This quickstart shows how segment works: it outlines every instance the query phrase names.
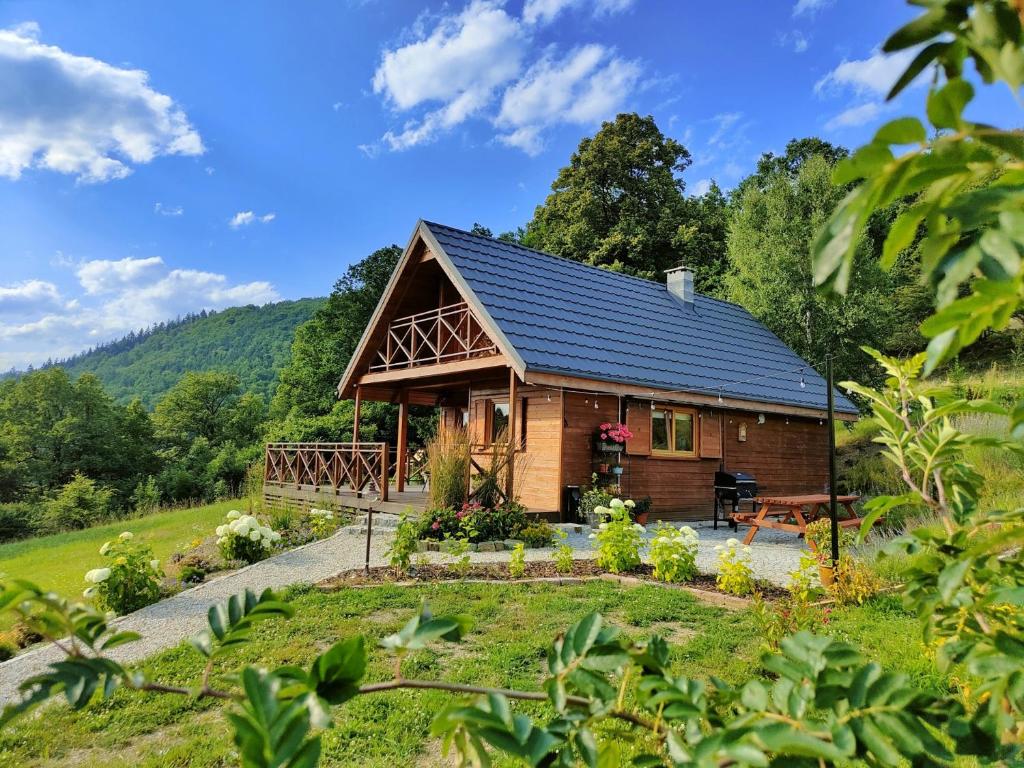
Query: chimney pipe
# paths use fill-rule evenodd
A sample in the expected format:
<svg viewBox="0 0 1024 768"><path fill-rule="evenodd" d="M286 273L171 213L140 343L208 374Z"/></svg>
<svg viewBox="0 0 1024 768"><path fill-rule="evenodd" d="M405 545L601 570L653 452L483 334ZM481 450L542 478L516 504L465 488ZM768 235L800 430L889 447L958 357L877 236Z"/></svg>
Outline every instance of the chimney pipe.
<svg viewBox="0 0 1024 768"><path fill-rule="evenodd" d="M692 305L694 300L693 277L693 273L687 266L682 266L665 271L667 278L667 289L671 294L685 303Z"/></svg>

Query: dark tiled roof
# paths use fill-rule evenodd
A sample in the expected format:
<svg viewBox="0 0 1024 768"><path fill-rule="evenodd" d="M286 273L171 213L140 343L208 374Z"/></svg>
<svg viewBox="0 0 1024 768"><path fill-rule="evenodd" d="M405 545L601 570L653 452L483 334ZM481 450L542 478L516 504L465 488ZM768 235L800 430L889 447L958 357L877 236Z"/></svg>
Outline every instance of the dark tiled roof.
<svg viewBox="0 0 1024 768"><path fill-rule="evenodd" d="M524 362L527 369L644 386L662 390L693 392L820 409L826 409L826 383L812 368L742 307L698 294L690 306L670 294L664 284L620 274L438 224L424 222ZM857 407L837 391L836 410L857 413Z"/></svg>

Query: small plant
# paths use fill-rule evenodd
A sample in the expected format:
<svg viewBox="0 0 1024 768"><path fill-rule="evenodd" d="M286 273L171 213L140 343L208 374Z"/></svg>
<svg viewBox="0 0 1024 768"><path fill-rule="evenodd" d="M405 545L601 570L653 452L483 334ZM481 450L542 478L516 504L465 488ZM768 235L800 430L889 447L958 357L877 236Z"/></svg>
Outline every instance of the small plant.
<svg viewBox="0 0 1024 768"><path fill-rule="evenodd" d="M198 584L203 582L206 575L206 571L199 567L192 565L185 565L180 569L178 577L179 581L183 584Z"/></svg>
<svg viewBox="0 0 1024 768"><path fill-rule="evenodd" d="M308 524L311 532L315 538L319 539L327 537L335 531L337 527L337 522L333 511L326 509L320 509L312 508L308 511L307 518Z"/></svg>
<svg viewBox="0 0 1024 768"><path fill-rule="evenodd" d="M528 546L532 548L549 547L554 536L554 529L550 524L543 520L539 520L531 523L521 528L515 535L516 538L522 541Z"/></svg>
<svg viewBox="0 0 1024 768"><path fill-rule="evenodd" d="M640 550L643 540L644 527L632 521L630 514L630 503L616 498L611 501L609 507L598 507L595 512L610 519L600 524L596 533L591 534L591 538L597 540L598 546L597 564L614 574L636 569L641 563Z"/></svg>
<svg viewBox="0 0 1024 768"><path fill-rule="evenodd" d="M558 530L557 535L562 541L553 554L553 558L556 572L560 574L569 574L573 572L574 567L573 548L565 541L567 537L566 531Z"/></svg>
<svg viewBox="0 0 1024 768"><path fill-rule="evenodd" d="M516 544L511 553L508 568L509 574L511 578L518 579L523 577L526 569L525 560L525 547L523 543Z"/></svg>
<svg viewBox="0 0 1024 768"><path fill-rule="evenodd" d="M684 526L678 529L667 523L661 523L655 530L655 534L650 547L650 559L653 566L653 574L656 579L667 582L683 582L692 580L697 574L696 559L698 544L698 535L690 526Z"/></svg>
<svg viewBox="0 0 1024 768"><path fill-rule="evenodd" d="M404 512L396 529L394 538L388 551L389 562L398 577L408 572L412 557L417 551L418 533L418 524Z"/></svg>
<svg viewBox="0 0 1024 768"><path fill-rule="evenodd" d="M755 590L755 586L752 569L750 563L750 547L742 545L736 538L729 538L725 545L716 545L715 550L719 552L718 559L719 571L716 578L716 584L720 590L726 593L738 596L744 596L752 594Z"/></svg>
<svg viewBox="0 0 1024 768"><path fill-rule="evenodd" d="M845 605L862 604L877 593L881 587L881 581L875 572L861 560L846 553L839 561L835 568L835 578L828 590L838 604Z"/></svg>
<svg viewBox="0 0 1024 768"><path fill-rule="evenodd" d="M226 514L225 523L216 528L217 544L225 560L239 560L250 564L264 559L277 541L281 540L281 535L269 527L260 525L259 521L253 515L243 515L234 509Z"/></svg>
<svg viewBox="0 0 1024 768"><path fill-rule="evenodd" d="M269 516L269 525L273 530L281 532L293 531L296 527L296 513L294 508L289 504L285 504L283 507L275 508L270 511Z"/></svg>
<svg viewBox="0 0 1024 768"><path fill-rule="evenodd" d="M150 476L144 481L140 481L136 486L131 496L130 502L137 515L148 515L158 510L160 501L160 493L155 477Z"/></svg>
<svg viewBox="0 0 1024 768"><path fill-rule="evenodd" d="M135 542L132 532L124 531L115 540L104 543L98 552L104 557L109 559L109 566L89 570L85 575L85 581L91 585L82 592L86 598L94 598L101 608L123 615L155 602L160 598L160 580L163 575L159 561L154 558L151 547Z"/></svg>
<svg viewBox="0 0 1024 768"><path fill-rule="evenodd" d="M832 552L831 519L823 518L810 523L806 526L805 539L812 548L820 564L827 566L832 565ZM839 550L841 554L846 552L856 539L856 534L848 528L840 527L839 532Z"/></svg>
<svg viewBox="0 0 1024 768"><path fill-rule="evenodd" d="M591 477L591 485L581 493L579 514L580 519L595 527L600 521L595 512L596 508L608 506L615 494L598 484L599 479L597 474L593 473Z"/></svg>
<svg viewBox="0 0 1024 768"><path fill-rule="evenodd" d="M453 557L454 561L447 566L460 579L464 578L468 575L471 565L470 554L470 543L468 538L462 537L457 538L450 538L446 540L446 552Z"/></svg>
<svg viewBox="0 0 1024 768"><path fill-rule="evenodd" d="M829 623L830 607L816 605L815 601L823 594L817 578L817 559L811 552L802 551L798 568L789 574L786 597L771 603L764 600L760 594L755 595L753 613L764 650L771 652L778 651L782 638L800 631L819 632Z"/></svg>
<svg viewBox="0 0 1024 768"><path fill-rule="evenodd" d="M448 428L440 431L426 446L427 458L427 471L430 482L428 490L432 509L454 509L461 506L466 500L468 489L467 479L470 471L470 447L468 434L464 428Z"/></svg>

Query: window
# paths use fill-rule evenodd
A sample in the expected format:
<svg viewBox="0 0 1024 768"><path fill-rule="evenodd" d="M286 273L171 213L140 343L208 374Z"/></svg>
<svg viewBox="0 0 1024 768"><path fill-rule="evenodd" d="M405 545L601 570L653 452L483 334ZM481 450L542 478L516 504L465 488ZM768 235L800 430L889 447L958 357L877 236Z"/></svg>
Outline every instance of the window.
<svg viewBox="0 0 1024 768"><path fill-rule="evenodd" d="M652 417L651 444L652 452L676 455L691 456L696 455L694 426L695 418L695 413L692 409L678 408L658 407L651 411Z"/></svg>
<svg viewBox="0 0 1024 768"><path fill-rule="evenodd" d="M509 403L504 403L494 402L492 405L490 442L495 442L503 433L507 433L509 426Z"/></svg>

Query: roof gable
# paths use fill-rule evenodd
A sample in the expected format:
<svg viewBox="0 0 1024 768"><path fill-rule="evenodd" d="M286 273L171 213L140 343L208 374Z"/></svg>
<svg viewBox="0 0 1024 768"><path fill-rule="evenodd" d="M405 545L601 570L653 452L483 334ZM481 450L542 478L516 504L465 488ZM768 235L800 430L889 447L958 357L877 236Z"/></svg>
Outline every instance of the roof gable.
<svg viewBox="0 0 1024 768"><path fill-rule="evenodd" d="M664 284L624 275L427 221L422 226L456 270L468 293L472 294L529 370L652 387L652 391L688 392L825 410L826 383L809 365L749 313L738 305L697 294L692 304L684 303L669 293ZM837 392L835 402L837 411L857 413L856 405Z"/></svg>

